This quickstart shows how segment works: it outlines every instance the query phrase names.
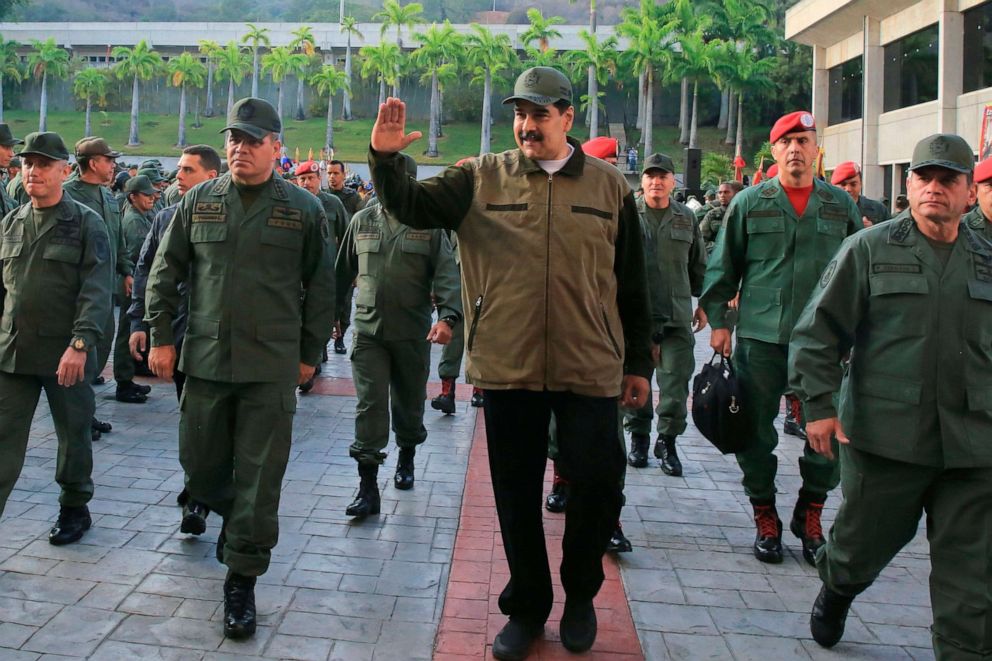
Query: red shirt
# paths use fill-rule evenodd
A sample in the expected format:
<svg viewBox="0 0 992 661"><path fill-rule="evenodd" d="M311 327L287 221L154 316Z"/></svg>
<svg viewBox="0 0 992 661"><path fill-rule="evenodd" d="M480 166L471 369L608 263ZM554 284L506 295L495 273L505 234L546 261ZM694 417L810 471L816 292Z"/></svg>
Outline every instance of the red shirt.
<svg viewBox="0 0 992 661"><path fill-rule="evenodd" d="M801 217L805 211L810 197L814 188L812 184L808 187L796 188L789 187L782 184L782 187L795 211L797 216Z"/></svg>

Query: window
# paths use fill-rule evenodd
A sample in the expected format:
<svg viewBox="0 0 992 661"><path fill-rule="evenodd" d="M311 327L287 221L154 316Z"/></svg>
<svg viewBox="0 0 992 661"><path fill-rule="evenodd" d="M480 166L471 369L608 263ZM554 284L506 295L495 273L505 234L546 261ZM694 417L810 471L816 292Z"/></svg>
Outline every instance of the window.
<svg viewBox="0 0 992 661"><path fill-rule="evenodd" d="M829 70L829 100L828 123L832 125L862 118L863 70L863 59L859 57L843 63Z"/></svg>
<svg viewBox="0 0 992 661"><path fill-rule="evenodd" d="M934 25L884 46L884 112L936 100L938 91L938 27Z"/></svg>
<svg viewBox="0 0 992 661"><path fill-rule="evenodd" d="M963 89L965 93L992 86L992 1L964 12L963 71Z"/></svg>

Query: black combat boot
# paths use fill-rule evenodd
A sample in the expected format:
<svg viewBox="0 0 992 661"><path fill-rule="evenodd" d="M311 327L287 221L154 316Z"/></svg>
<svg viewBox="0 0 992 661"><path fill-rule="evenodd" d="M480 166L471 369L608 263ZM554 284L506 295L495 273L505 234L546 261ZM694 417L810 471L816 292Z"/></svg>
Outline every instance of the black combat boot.
<svg viewBox="0 0 992 661"><path fill-rule="evenodd" d="M782 545L781 541L783 525L777 514L774 500L764 501L752 499L756 529L756 535L753 550L755 557L763 562L776 564L782 562L783 558Z"/></svg>
<svg viewBox="0 0 992 661"><path fill-rule="evenodd" d="M187 504L183 506L183 516L181 521L180 532L186 534L199 535L206 531L206 519L210 512L209 508L202 504L192 500L187 500Z"/></svg>
<svg viewBox="0 0 992 661"><path fill-rule="evenodd" d="M783 427L784 434L800 438L801 440L806 441L808 437L802 423L801 402L795 395L786 394L786 415Z"/></svg>
<svg viewBox="0 0 992 661"><path fill-rule="evenodd" d="M654 453L655 457L661 460L660 465L663 472L668 475L678 477L682 475L682 465L677 454L676 445L676 436L668 435L660 435L654 446Z"/></svg>
<svg viewBox="0 0 992 661"><path fill-rule="evenodd" d="M256 632L256 613L254 589L256 581L255 577L250 577L235 573L231 573L227 578L224 585L224 635L229 638L240 639L251 637Z"/></svg>
<svg viewBox="0 0 992 661"><path fill-rule="evenodd" d="M57 546L73 543L82 538L85 531L91 527L92 523L89 511L86 505L74 507L62 505L56 524L51 530L49 536L49 543Z"/></svg>
<svg viewBox="0 0 992 661"><path fill-rule="evenodd" d="M569 495L569 485L568 481L559 475L557 469L557 464L554 464L554 474L551 494L547 495L545 506L548 511L554 513L559 513L564 512L567 506Z"/></svg>
<svg viewBox="0 0 992 661"><path fill-rule="evenodd" d="M359 489L355 499L346 509L346 515L360 519L380 512L380 496L377 482L378 464L359 464L358 471L361 479Z"/></svg>
<svg viewBox="0 0 992 661"><path fill-rule="evenodd" d="M406 490L413 488L415 480L414 475L414 460L416 449L412 448L400 448L396 472L394 478L394 485L397 489Z"/></svg>
<svg viewBox="0 0 992 661"><path fill-rule="evenodd" d="M810 629L812 636L817 643L823 647L830 648L840 641L844 633L846 617L854 597L844 596L832 591L824 585L821 589L813 605L810 620Z"/></svg>
<svg viewBox="0 0 992 661"><path fill-rule="evenodd" d="M789 529L802 541L804 557L809 564L815 566L817 550L826 543L821 524L821 517L826 497L825 495L812 494L801 490L795 507Z"/></svg>
<svg viewBox="0 0 992 661"><path fill-rule="evenodd" d="M334 341L334 350L335 354L343 355L347 353L346 347L344 343L343 337L337 337Z"/></svg>
<svg viewBox="0 0 992 661"><path fill-rule="evenodd" d="M455 401L455 378L442 378L442 389L440 394L431 400L431 407L447 415L453 414L456 410Z"/></svg>
<svg viewBox="0 0 992 661"><path fill-rule="evenodd" d="M642 468L648 466L648 451L650 444L650 436L643 434L631 434L631 449L627 456L627 460L629 465L636 468Z"/></svg>

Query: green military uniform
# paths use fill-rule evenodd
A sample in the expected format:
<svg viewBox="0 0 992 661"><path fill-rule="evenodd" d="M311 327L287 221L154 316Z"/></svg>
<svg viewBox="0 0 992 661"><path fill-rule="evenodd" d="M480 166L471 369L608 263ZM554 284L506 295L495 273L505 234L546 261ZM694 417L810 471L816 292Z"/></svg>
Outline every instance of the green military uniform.
<svg viewBox="0 0 992 661"><path fill-rule="evenodd" d="M22 172L19 172L14 178L9 181L5 189L8 196L14 200L18 204L23 204L28 202L29 198L23 185L23 181Z"/></svg>
<svg viewBox="0 0 992 661"><path fill-rule="evenodd" d="M320 191L317 196L321 203L331 231L335 240L335 247L341 246L350 218L350 216L339 198L325 191Z"/></svg>
<svg viewBox="0 0 992 661"><path fill-rule="evenodd" d="M179 185L178 181L173 181L163 192L160 199L162 208L168 207L178 203L182 195L179 189Z"/></svg>
<svg viewBox="0 0 992 661"><path fill-rule="evenodd" d="M803 215L799 218L776 177L744 190L733 197L706 272L701 302L713 329L726 328L726 303L741 293L734 364L750 412L754 434L746 450L737 454L746 493L755 501L774 500L775 488L777 435L773 425L787 382L788 342L792 329L823 269L833 257L844 238L862 226L860 213L846 191L816 179ZM838 477L836 462L815 453L807 444L799 463L805 492L822 496L837 485Z"/></svg>
<svg viewBox="0 0 992 661"><path fill-rule="evenodd" d="M691 327L693 316L691 297L701 293L706 264L706 255L699 229L694 222L692 212L684 205L670 198L668 207L661 209L649 208L642 197L637 202L644 242L645 260L653 323L652 333L653 341L660 346L660 364L655 368L660 397L656 412L658 416L657 429L659 435L678 436L685 432L687 415L688 384L695 366L693 350L695 342ZM649 395L648 402L641 409L625 412L625 427L633 434L648 436L651 432L653 399Z"/></svg>
<svg viewBox="0 0 992 661"><path fill-rule="evenodd" d="M980 207L976 205L974 208L963 216L963 221L973 230L978 234L988 240L992 242L992 222L987 219Z"/></svg>
<svg viewBox="0 0 992 661"><path fill-rule="evenodd" d="M867 589L896 553L914 538L924 510L930 544L934 650L938 659L988 659L992 654L992 597L989 568L992 551L992 352L992 247L963 221L953 244L934 243L921 233L909 210L884 225L872 227L847 240L822 276L794 332L791 345L790 379L803 400L809 421L837 417L831 396L840 392L839 419L850 444L840 447L843 499L827 544L817 556L817 568L826 588L848 599ZM836 359L850 350L853 356L846 372ZM963 147L965 161L972 159L970 147Z"/></svg>
<svg viewBox="0 0 992 661"><path fill-rule="evenodd" d="M56 479L61 488L60 503L65 507L82 507L93 495L90 423L96 405L90 381L96 372L95 347L106 317L110 314L110 252L106 228L96 214L65 195L55 207L35 210L28 204L4 218L0 227L0 253L2 312L0 323L0 492L0 515L23 466L32 419L42 388L46 392L58 440ZM66 388L58 384L56 373L61 357L72 343L88 353L84 380ZM29 135L26 150L69 156L57 135L46 133ZM62 150L50 149L57 138Z"/></svg>
<svg viewBox="0 0 992 661"><path fill-rule="evenodd" d="M8 192L5 186L0 185L0 218L2 218L15 209L20 206L20 203L16 202ZM8 147L23 144L22 140L14 138L7 123L0 123L0 145Z"/></svg>
<svg viewBox="0 0 992 661"><path fill-rule="evenodd" d="M867 217L872 224L876 224L886 221L891 217L886 207L880 202L862 195L858 198L857 206L859 211L863 217Z"/></svg>
<svg viewBox="0 0 992 661"><path fill-rule="evenodd" d="M343 204L348 214L348 222L353 215L363 208L363 204L361 198L357 192L346 186L340 190L330 189L330 193L337 197Z"/></svg>
<svg viewBox="0 0 992 661"><path fill-rule="evenodd" d="M457 379L461 371L461 366L464 353L464 343L465 337L463 320L461 318L453 328L451 341L442 347L441 355L438 368L438 374L441 379ZM454 231L449 234L454 262L460 283L460 262L457 244L457 235Z"/></svg>
<svg viewBox="0 0 992 661"><path fill-rule="evenodd" d="M427 438L423 417L431 346L425 339L431 326L433 308L431 300L432 290L436 300L439 318L451 318L454 323L462 318L459 277L448 238L443 230L415 230L386 215L380 205L376 204L357 213L351 220L337 263L338 296L342 298L357 272L355 336L351 354L353 376L358 398L355 423L355 439L349 453L361 464L381 464L389 437L390 409L397 446L402 449L416 447Z"/></svg>
<svg viewBox="0 0 992 661"><path fill-rule="evenodd" d="M704 243L707 255L711 254L715 245L716 239L719 232L723 225L723 221L727 207L721 206L716 206L708 211L699 223L699 230Z"/></svg>
<svg viewBox="0 0 992 661"><path fill-rule="evenodd" d="M117 334L114 347L114 377L118 384L132 382L135 375L135 365L129 349L129 336L130 320L128 313L131 303L131 296L121 288L118 293L121 301L118 328L125 329ZM151 226L153 216L152 212L142 213L128 203L122 225L122 234L128 258L133 264L137 264L142 246ZM139 192L150 194L154 192L149 181L145 177L136 176L127 183L127 192Z"/></svg>

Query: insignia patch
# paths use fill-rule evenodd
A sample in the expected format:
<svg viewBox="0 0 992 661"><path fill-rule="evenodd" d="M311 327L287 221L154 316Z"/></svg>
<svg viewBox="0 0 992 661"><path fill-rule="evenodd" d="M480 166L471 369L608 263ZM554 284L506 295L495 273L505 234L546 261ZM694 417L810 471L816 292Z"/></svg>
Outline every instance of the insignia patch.
<svg viewBox="0 0 992 661"><path fill-rule="evenodd" d="M92 242L95 255L101 262L106 261L110 258L109 239L106 234L98 233L93 235Z"/></svg>
<svg viewBox="0 0 992 661"><path fill-rule="evenodd" d="M540 75L535 71L533 71L527 75L524 82L526 86L531 87L535 87L540 81Z"/></svg>
<svg viewBox="0 0 992 661"><path fill-rule="evenodd" d="M877 263L872 265L872 273L893 273L916 274L922 273L922 267L918 264Z"/></svg>
<svg viewBox="0 0 992 661"><path fill-rule="evenodd" d="M992 282L992 268L991 266L975 261L974 266L976 279L983 282Z"/></svg>
<svg viewBox="0 0 992 661"><path fill-rule="evenodd" d="M223 210L223 203L219 202L211 202L197 201L194 206L194 213L221 213Z"/></svg>
<svg viewBox="0 0 992 661"><path fill-rule="evenodd" d="M830 262L825 269L821 277L820 282L820 287L826 287L833 275L836 270L837 266L837 260L835 259Z"/></svg>
<svg viewBox="0 0 992 661"><path fill-rule="evenodd" d="M679 217L673 221L672 228L676 230L693 230L693 223L687 219Z"/></svg>
<svg viewBox="0 0 992 661"><path fill-rule="evenodd" d="M746 213L747 218L777 218L782 217L782 212L777 209L756 209Z"/></svg>
<svg viewBox="0 0 992 661"><path fill-rule="evenodd" d="M406 234L406 238L410 240L427 241L431 239L431 232L428 230L408 230Z"/></svg>
<svg viewBox="0 0 992 661"><path fill-rule="evenodd" d="M74 239L78 245L80 234L80 230L79 225L74 222L70 221L68 222L59 222L54 229L54 237L60 239Z"/></svg>
<svg viewBox="0 0 992 661"><path fill-rule="evenodd" d="M364 231L360 231L356 233L356 240L370 240L381 239L381 231L375 230L368 230Z"/></svg>
<svg viewBox="0 0 992 661"><path fill-rule="evenodd" d="M815 122L813 116L809 113L804 113L800 115L800 122L804 128L808 129L813 127Z"/></svg>
<svg viewBox="0 0 992 661"><path fill-rule="evenodd" d="M303 229L303 223L299 220L293 220L276 217L270 217L267 221L267 225L271 227L275 227L300 231Z"/></svg>
<svg viewBox="0 0 992 661"><path fill-rule="evenodd" d="M778 192L778 187L769 185L763 188L761 192L761 198L772 198L776 196Z"/></svg>
<svg viewBox="0 0 992 661"><path fill-rule="evenodd" d="M911 217L906 217L895 227L890 231L890 239L898 243L904 243L908 237L913 228L914 222Z"/></svg>
<svg viewBox="0 0 992 661"><path fill-rule="evenodd" d="M933 140L929 146L930 156L939 157L946 155L950 147L949 143L942 138L938 137Z"/></svg>
<svg viewBox="0 0 992 661"><path fill-rule="evenodd" d="M192 223L222 223L226 222L226 215L217 213L194 213L192 216Z"/></svg>
<svg viewBox="0 0 992 661"><path fill-rule="evenodd" d="M820 213L820 217L825 219L838 220L844 221L848 220L848 216L845 212L833 209L823 208Z"/></svg>
<svg viewBox="0 0 992 661"><path fill-rule="evenodd" d="M280 206L274 206L272 210L272 217L284 219L302 221L302 210L293 208Z"/></svg>
<svg viewBox="0 0 992 661"><path fill-rule="evenodd" d="M252 119L255 115L255 108L253 103L245 103L237 110L237 118L240 120L248 120Z"/></svg>

